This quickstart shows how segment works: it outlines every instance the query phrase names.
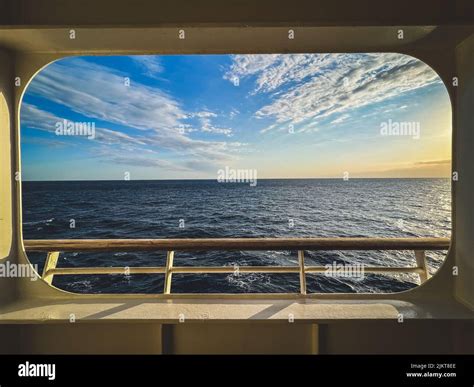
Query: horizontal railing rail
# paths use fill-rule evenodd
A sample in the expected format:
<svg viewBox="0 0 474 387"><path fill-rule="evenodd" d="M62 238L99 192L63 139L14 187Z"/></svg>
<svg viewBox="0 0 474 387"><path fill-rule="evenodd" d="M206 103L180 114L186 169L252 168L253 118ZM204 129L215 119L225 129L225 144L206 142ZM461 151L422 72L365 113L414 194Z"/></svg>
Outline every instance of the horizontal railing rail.
<svg viewBox="0 0 474 387"><path fill-rule="evenodd" d="M51 285L54 275L137 274L165 274L163 294L171 294L172 274L200 274L219 273L223 274L242 273L292 273L299 274L301 295L306 295L306 274L326 273L329 269L325 266L310 266L305 264L304 251L359 250L392 250L397 251L410 250L414 251L416 266L410 267L376 267L363 266L363 273L411 273L418 274L422 284L430 276L425 254L425 250L448 250L450 242L449 238L220 238L184 239L80 239L58 240L24 240L25 251L48 252L42 276ZM210 266L173 266L175 251L209 251L211 250L256 250L287 251L296 250L298 254L298 266ZM58 268L57 263L60 252L72 252L129 251L167 251L166 267L88 267Z"/></svg>
<svg viewBox="0 0 474 387"><path fill-rule="evenodd" d="M330 238L200 238L186 239L182 238L176 239L78 239L56 240L25 240L24 244L27 251L84 251L143 251L168 250L179 251L192 250L196 251L203 250L321 250L327 251L332 250L434 250L447 249L450 242L449 238L357 238L334 237Z"/></svg>

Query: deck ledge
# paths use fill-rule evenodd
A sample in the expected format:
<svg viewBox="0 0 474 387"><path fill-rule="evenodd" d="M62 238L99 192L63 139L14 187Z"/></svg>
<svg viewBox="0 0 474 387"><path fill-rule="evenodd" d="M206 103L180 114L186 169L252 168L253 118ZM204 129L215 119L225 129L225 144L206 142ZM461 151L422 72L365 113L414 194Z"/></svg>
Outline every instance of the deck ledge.
<svg viewBox="0 0 474 387"><path fill-rule="evenodd" d="M170 324L193 322L288 322L293 319L295 323L321 323L348 320L398 320L402 314L404 320L443 319L453 320L464 319L474 319L474 312L454 300L431 302L410 302L393 299L355 300L270 299L250 300L208 298L179 299L167 300L140 298L119 299L113 298L96 299L20 300L0 307L0 324L23 324L108 322L152 322Z"/></svg>

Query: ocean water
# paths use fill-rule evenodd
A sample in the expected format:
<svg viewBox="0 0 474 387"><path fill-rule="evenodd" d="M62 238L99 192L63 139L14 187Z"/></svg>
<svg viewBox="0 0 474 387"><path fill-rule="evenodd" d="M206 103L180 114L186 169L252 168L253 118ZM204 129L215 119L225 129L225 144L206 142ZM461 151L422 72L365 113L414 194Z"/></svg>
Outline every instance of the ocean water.
<svg viewBox="0 0 474 387"><path fill-rule="evenodd" d="M30 182L23 182L23 230L25 239L114 238L293 237L449 237L451 226L451 192L449 179L286 179L260 179L255 187L242 183L220 183L211 180ZM298 274L212 274L204 275L174 274L172 284L172 293L218 293L299 292ZM162 274L147 275L81 275L55 276L53 285L65 290L81 293L162 293L164 279ZM322 275L308 274L307 279L308 292L396 292L412 288L419 283L418 276L410 274L385 275L366 274L362 280L354 278L333 278ZM297 265L297 251L213 251L209 252L175 252L175 265L183 266L246 265ZM165 252L129 252L79 253L61 253L57 267L115 266L164 266ZM339 251L315 252L307 251L306 264L323 265L336 263L390 266L415 266L414 252L381 251ZM444 260L446 252L427 252L431 272L435 273ZM28 253L30 260L43 268L45 253ZM72 218L76 228L70 228Z"/></svg>

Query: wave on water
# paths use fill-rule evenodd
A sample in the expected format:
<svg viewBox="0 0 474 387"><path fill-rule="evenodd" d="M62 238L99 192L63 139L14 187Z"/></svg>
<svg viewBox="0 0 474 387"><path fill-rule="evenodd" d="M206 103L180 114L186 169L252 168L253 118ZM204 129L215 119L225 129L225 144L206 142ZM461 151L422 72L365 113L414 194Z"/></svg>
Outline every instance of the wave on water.
<svg viewBox="0 0 474 387"><path fill-rule="evenodd" d="M29 182L23 183L23 202L24 212L23 231L25 239L150 238L315 237L450 237L451 224L450 179L354 179L347 181L339 179L302 179L280 180L259 180L256 188L245 184L220 183L208 180L154 181ZM298 274L209 274L205 275L177 274L173 276L173 293L208 292L212 293L299 292ZM163 275L105 275L55 276L54 285L66 290L81 293L161 293L163 289ZM210 251L206 252L175 252L175 265L223 266L228 265L297 265L296 251ZM366 274L361 282L346 278L331 278L323 275L307 274L308 292L395 292L410 289L418 284L417 275L409 274L390 275ZM413 252L363 251L307 251L306 255L307 265L325 265L337 262L375 266L415 266ZM166 259L164 252L76 253L62 253L58 265L67 267L102 266L163 266ZM444 260L445 252L427 252L431 273L435 272ZM28 253L32 262L43 266L46 254Z"/></svg>

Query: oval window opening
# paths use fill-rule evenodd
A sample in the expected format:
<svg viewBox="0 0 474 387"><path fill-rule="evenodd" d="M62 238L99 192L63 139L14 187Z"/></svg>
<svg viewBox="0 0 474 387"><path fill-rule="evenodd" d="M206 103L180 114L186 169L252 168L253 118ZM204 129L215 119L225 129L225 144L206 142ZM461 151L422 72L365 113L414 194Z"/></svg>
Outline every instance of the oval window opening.
<svg viewBox="0 0 474 387"><path fill-rule="evenodd" d="M451 231L451 103L441 78L426 64L410 56L388 53L362 54L190 55L71 57L50 64L32 80L24 95L21 107L23 230L25 248L32 263L38 264L45 281L63 290L80 293L389 293L410 290L434 275L445 259Z"/></svg>

